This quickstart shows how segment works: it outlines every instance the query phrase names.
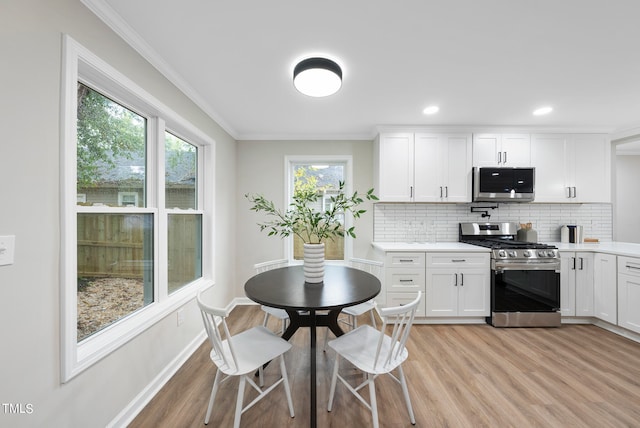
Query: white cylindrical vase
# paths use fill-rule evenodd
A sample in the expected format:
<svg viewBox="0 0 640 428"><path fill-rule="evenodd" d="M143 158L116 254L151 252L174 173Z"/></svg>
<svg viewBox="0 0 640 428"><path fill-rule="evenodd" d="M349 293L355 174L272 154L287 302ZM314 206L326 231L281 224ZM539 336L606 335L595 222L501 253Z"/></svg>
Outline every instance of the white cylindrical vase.
<svg viewBox="0 0 640 428"><path fill-rule="evenodd" d="M319 283L323 282L324 274L325 248L325 243L315 244L304 243L304 272L305 282L312 283Z"/></svg>

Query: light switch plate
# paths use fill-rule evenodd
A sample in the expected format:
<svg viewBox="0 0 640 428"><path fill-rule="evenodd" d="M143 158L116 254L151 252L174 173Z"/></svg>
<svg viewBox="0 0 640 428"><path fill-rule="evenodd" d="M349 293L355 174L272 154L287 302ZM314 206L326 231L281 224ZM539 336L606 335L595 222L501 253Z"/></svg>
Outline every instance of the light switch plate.
<svg viewBox="0 0 640 428"><path fill-rule="evenodd" d="M9 265L14 263L15 245L15 235L10 235L8 236L0 236L0 266L5 265Z"/></svg>

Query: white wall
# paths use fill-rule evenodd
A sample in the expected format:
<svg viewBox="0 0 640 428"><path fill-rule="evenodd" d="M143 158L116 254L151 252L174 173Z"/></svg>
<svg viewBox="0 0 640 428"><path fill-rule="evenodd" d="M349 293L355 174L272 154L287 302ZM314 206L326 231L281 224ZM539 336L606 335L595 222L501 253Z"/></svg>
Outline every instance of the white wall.
<svg viewBox="0 0 640 428"><path fill-rule="evenodd" d="M0 267L0 323L2 330L0 357L0 403L32 405L32 414L8 414L0 406L0 426L98 427L108 425L202 330L202 323L193 301L186 305L184 325L177 327L174 313L67 383L60 383L59 256L60 252L59 161L60 145L59 134L62 33L68 33L76 40L203 131L216 141L216 258L206 262L215 263L217 284L212 293L215 304L226 305L234 297L235 211L235 141L91 13L77 0L4 0L0 9L0 51L3 57L0 72L0 112L3 133L0 145L0 235L16 235L15 264Z"/></svg>
<svg viewBox="0 0 640 428"><path fill-rule="evenodd" d="M249 210L250 204L243 196L248 193L257 193L262 194L279 206L284 208L285 188L285 156L302 155L351 155L353 160L353 190L363 193L372 188L373 145L372 141L243 141L238 143L237 163L237 199L237 257L238 287L236 291L238 296L244 296L243 283L254 274L253 265L259 262L286 257L284 242L280 238L267 236L267 232L260 232L256 223L265 218L261 215ZM367 201L362 206L368 211L355 221L355 230L357 237L354 241L354 257L368 257L373 237L373 208L371 202Z"/></svg>
<svg viewBox="0 0 640 428"><path fill-rule="evenodd" d="M616 186L615 233L616 241L640 243L640 192L638 189L638 183L640 183L640 155L617 155L615 164Z"/></svg>

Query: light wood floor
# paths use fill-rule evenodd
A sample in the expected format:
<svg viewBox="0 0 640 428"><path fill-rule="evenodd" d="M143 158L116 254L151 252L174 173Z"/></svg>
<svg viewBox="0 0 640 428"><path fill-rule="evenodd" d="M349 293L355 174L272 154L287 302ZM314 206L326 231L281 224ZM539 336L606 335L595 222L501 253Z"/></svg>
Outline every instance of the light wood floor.
<svg viewBox="0 0 640 428"><path fill-rule="evenodd" d="M409 358L404 364L418 427L640 427L640 344L593 326L585 325L565 325L560 328L497 329L487 325L414 325L409 344ZM206 341L136 418L129 427L202 427L215 369L208 357L210 346ZM285 356L293 395L295 418L289 417L283 390L281 386L243 415L241 427L307 427L309 419L308 331L300 330L292 337L293 349ZM326 406L334 354L318 350L318 427L370 427L370 414L345 388L338 385L332 413L326 412ZM381 427L411 427L398 385L387 376L376 380ZM208 427L232 427L237 381L233 380L222 385ZM232 333L261 323L262 313L258 306L243 306L235 308L229 319ZM265 371L265 384L277 379L278 366L274 364ZM344 364L340 368L357 380L361 378ZM324 332L319 329L318 337L322 340Z"/></svg>

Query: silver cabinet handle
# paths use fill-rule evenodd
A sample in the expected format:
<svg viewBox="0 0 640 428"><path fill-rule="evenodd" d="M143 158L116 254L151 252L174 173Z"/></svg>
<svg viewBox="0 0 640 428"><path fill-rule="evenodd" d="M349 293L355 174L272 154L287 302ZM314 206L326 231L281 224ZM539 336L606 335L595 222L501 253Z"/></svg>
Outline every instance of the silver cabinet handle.
<svg viewBox="0 0 640 428"><path fill-rule="evenodd" d="M444 197L443 196L443 188L444 187L440 186L440 198Z"/></svg>
<svg viewBox="0 0 640 428"><path fill-rule="evenodd" d="M410 198L413 198L413 186L410 186Z"/></svg>
<svg viewBox="0 0 640 428"><path fill-rule="evenodd" d="M458 275L457 273L453 274L455 275L455 281L454 286L458 286Z"/></svg>
<svg viewBox="0 0 640 428"><path fill-rule="evenodd" d="M466 259L451 259L451 262L456 263L466 262Z"/></svg>
<svg viewBox="0 0 640 428"><path fill-rule="evenodd" d="M413 279L399 279L399 282L402 283L413 283Z"/></svg>
<svg viewBox="0 0 640 428"><path fill-rule="evenodd" d="M461 281L460 285L463 286L464 286L464 275L463 273L459 274L461 275Z"/></svg>
<svg viewBox="0 0 640 428"><path fill-rule="evenodd" d="M573 198L576 198L577 197L577 193L575 185L573 188Z"/></svg>
<svg viewBox="0 0 640 428"><path fill-rule="evenodd" d="M640 270L640 267L638 266L626 265L624 266L628 269L631 269Z"/></svg>
<svg viewBox="0 0 640 428"><path fill-rule="evenodd" d="M580 257L580 270L584 270L584 258Z"/></svg>
<svg viewBox="0 0 640 428"><path fill-rule="evenodd" d="M503 163L506 164L507 162L507 153L506 151L502 153L504 153L504 158Z"/></svg>
<svg viewBox="0 0 640 428"><path fill-rule="evenodd" d="M448 186L445 186L445 197L448 198Z"/></svg>
<svg viewBox="0 0 640 428"><path fill-rule="evenodd" d="M413 263L414 261L414 259L400 259L399 262L402 263Z"/></svg>
<svg viewBox="0 0 640 428"><path fill-rule="evenodd" d="M572 257L572 270L576 270L576 258L574 257Z"/></svg>
<svg viewBox="0 0 640 428"><path fill-rule="evenodd" d="M502 163L502 152L498 152L498 164Z"/></svg>

